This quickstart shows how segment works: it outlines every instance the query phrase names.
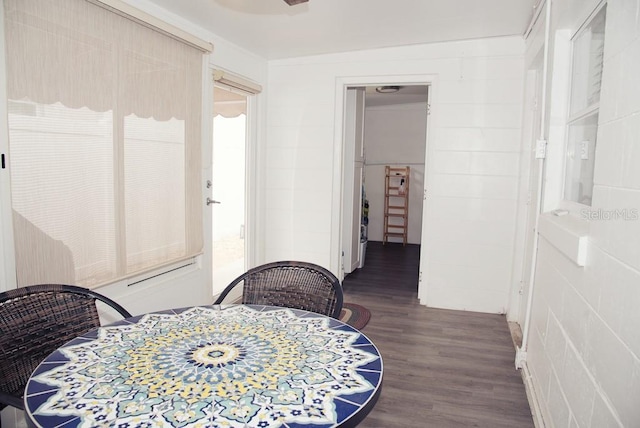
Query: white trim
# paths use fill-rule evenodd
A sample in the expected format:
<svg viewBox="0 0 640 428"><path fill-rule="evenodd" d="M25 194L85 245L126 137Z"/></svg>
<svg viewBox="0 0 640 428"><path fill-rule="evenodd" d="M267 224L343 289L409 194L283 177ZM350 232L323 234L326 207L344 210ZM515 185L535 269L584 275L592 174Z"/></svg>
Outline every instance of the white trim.
<svg viewBox="0 0 640 428"><path fill-rule="evenodd" d="M566 177L567 165L567 161L566 156L568 151L569 137L569 127L580 120L595 114L599 114L600 102L594 103L571 115L574 73L575 43L575 39L582 34L596 16L607 4L607 0L601 0L587 15L587 16L573 33L569 37L566 41L570 53L568 79L566 90L566 111L565 116L562 157L562 172L560 178L560 190L559 199L556 204L556 208L569 210L574 215L579 216L580 211L591 208L591 205L582 204L576 201L566 199L565 194L567 183ZM554 47L557 51L559 44L557 38ZM591 184L595 185L595 181Z"/></svg>
<svg viewBox="0 0 640 428"><path fill-rule="evenodd" d="M213 258L212 241L213 237L212 232L212 210L210 206L205 203L207 197L212 197L212 188L207 188L206 184L208 180L212 180L213 125L213 118L214 88L213 81L209 78L212 68L209 62L208 58L203 58L202 69L202 93L201 154L201 159L202 175L201 179L202 205L202 215L203 253L199 258L199 264L202 269L202 280L209 296L213 296Z"/></svg>
<svg viewBox="0 0 640 428"><path fill-rule="evenodd" d="M8 137L7 97L6 90L6 68L4 34L4 8L2 2L0 2L0 137L0 153L4 153L6 165L5 169L0 169L0 286L0 292L17 288L14 245L10 179L10 165Z"/></svg>
<svg viewBox="0 0 640 428"><path fill-rule="evenodd" d="M413 110L411 111L419 110L423 110L428 111L428 104L425 100L425 102L416 102L400 104L392 104L369 106L365 108L368 110L372 110L374 111L379 110Z"/></svg>
<svg viewBox="0 0 640 428"><path fill-rule="evenodd" d="M545 3L548 0L541 0L538 4L533 6L534 14L531 20L529 25L523 34L523 38L527 39L536 24L539 18L544 7Z"/></svg>
<svg viewBox="0 0 640 428"><path fill-rule="evenodd" d="M592 104L584 109L571 116L567 120L567 125L572 125L574 123L599 112L599 106L600 108L599 102L595 102L597 103Z"/></svg>
<svg viewBox="0 0 640 428"><path fill-rule="evenodd" d="M595 17L607 3L607 0L601 0L587 15L586 17L572 34L570 37L570 41L573 42L575 38L582 34L582 33Z"/></svg>
<svg viewBox="0 0 640 428"><path fill-rule="evenodd" d="M254 82L235 74L218 68L214 68L212 74L213 81L217 84L239 91L244 95L256 95L262 92L262 86Z"/></svg>
<svg viewBox="0 0 640 428"><path fill-rule="evenodd" d="M530 335L534 291L536 284L537 255L540 236L539 231L539 224L544 195L544 182L545 158L535 160L535 165L538 169L538 173L536 187L536 194L531 196L536 198L536 209L535 213L531 259L530 261L529 286L527 296L524 320L521 351L525 357L528 350L529 335ZM548 78L550 56L549 47L550 43L551 27L550 21L552 16L551 7L551 2L546 3L545 38L543 53L542 80L542 94L540 120L540 139L545 139L547 106ZM526 366L526 361L516 361L516 365Z"/></svg>
<svg viewBox="0 0 640 428"><path fill-rule="evenodd" d="M406 85L422 85L429 86L428 93L428 102L431 107L431 113L427 117L427 123L425 159L425 179L424 183L425 189L427 176L426 171L430 137L434 119L435 92L434 88L438 78L438 74L400 75L389 74L391 75L365 76L336 76L335 91L334 141L333 162L332 206L330 249L330 271L342 274L342 250L343 186L344 154L343 133L346 90L348 86L379 86L399 84ZM421 251L421 267L423 264L423 258L428 249L423 247ZM424 243L425 229L423 226L422 231L422 238ZM427 211L423 210L423 220ZM426 283L423 275L421 282Z"/></svg>
<svg viewBox="0 0 640 428"><path fill-rule="evenodd" d="M531 374L526 361L522 364L521 371L521 375L525 388L526 395L528 400L531 411L535 428L545 428L545 423L542 414L542 410L539 403L539 398L533 383Z"/></svg>
<svg viewBox="0 0 640 428"><path fill-rule="evenodd" d="M245 141L245 232L244 240L245 242L245 270L256 265L257 256L256 239L258 227L257 222L259 216L256 216L257 210L257 203L256 196L258 193L257 167L258 163L257 158L258 136L258 93L247 97L247 111Z"/></svg>
<svg viewBox="0 0 640 428"><path fill-rule="evenodd" d="M88 0L89 2L132 20L147 27L160 32L200 50L205 53L209 53L213 51L213 44L197 37L190 33L181 29L126 3L122 0Z"/></svg>

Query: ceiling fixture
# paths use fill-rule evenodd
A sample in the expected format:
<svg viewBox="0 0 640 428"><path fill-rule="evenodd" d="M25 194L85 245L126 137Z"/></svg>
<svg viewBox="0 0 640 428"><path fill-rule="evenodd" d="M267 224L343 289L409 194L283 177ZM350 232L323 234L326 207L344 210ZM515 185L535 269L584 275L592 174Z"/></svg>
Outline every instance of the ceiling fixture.
<svg viewBox="0 0 640 428"><path fill-rule="evenodd" d="M378 86L380 87L376 87L376 92L381 93L394 93L399 91L401 87L399 86Z"/></svg>
<svg viewBox="0 0 640 428"><path fill-rule="evenodd" d="M308 0L283 0L290 6L296 5L298 4L308 2Z"/></svg>

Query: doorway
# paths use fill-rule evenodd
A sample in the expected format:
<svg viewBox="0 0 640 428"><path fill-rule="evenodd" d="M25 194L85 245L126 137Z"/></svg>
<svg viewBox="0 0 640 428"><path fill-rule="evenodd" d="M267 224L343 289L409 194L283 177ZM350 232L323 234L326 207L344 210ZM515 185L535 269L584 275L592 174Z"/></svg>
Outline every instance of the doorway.
<svg viewBox="0 0 640 428"><path fill-rule="evenodd" d="M212 207L212 227L213 287L214 295L221 291L234 279L246 270L245 254L246 250L245 239L246 213L246 158L247 136L247 95L232 91L231 89L216 85L214 91L213 139L212 162L212 197L210 203Z"/></svg>
<svg viewBox="0 0 640 428"><path fill-rule="evenodd" d="M520 257L515 258L513 284L520 284L517 288L513 287L511 291L511 301L508 315L510 320L518 324L519 328L525 328L527 309L531 302L532 282L537 250L537 215L540 211L541 206L544 160L536 157L536 141L541 134L543 87L543 63L541 51L528 68L525 81L524 104L527 108L524 109L522 135L524 145L520 165L521 173L519 194L527 196L520 203L518 214L518 228L519 232L516 243L516 252Z"/></svg>
<svg viewBox="0 0 640 428"><path fill-rule="evenodd" d="M344 139L343 160L342 264L342 275L348 275L365 267L367 262L367 247L377 248L383 241L383 226L385 222L384 202L385 196L385 166L409 167L411 172L409 194L408 238L407 245L419 248L422 241L422 233L427 132L429 86L425 84L404 84L391 84L346 85L345 100L343 126ZM403 245L402 240L390 239L386 246ZM416 265L407 268L418 271L420 258L416 258ZM417 275L413 290L418 291Z"/></svg>

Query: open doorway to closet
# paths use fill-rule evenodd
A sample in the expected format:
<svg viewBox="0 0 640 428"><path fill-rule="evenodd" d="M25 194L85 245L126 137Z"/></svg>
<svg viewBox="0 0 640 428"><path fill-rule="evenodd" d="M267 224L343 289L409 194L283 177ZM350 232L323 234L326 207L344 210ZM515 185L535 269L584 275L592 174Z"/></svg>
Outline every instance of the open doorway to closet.
<svg viewBox="0 0 640 428"><path fill-rule="evenodd" d="M428 85L385 85L351 86L346 88L344 122L343 255L343 265L345 280L352 281L364 276L371 280L365 272L374 272L377 279L386 272L396 276L400 275L412 293L417 292L422 232L428 105ZM384 208L388 193L386 183L386 167L397 168L408 167L410 171L406 193L408 205L404 219L393 218L393 213ZM404 222L407 232L406 245L402 237L385 236L386 224ZM388 200L392 205L398 201Z"/></svg>

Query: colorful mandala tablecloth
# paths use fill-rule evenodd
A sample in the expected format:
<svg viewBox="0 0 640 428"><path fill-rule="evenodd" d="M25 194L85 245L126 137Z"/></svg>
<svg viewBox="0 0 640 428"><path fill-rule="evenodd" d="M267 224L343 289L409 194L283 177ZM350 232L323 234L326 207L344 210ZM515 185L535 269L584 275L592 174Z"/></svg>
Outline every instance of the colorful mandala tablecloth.
<svg viewBox="0 0 640 428"><path fill-rule="evenodd" d="M303 311L271 307L237 305L192 308L145 315L97 330L71 342L49 357L33 374L26 389L27 411L34 426L95 427L99 426L132 427L332 427L347 421L372 400L382 381L382 360L376 347L360 332L334 319Z"/></svg>

